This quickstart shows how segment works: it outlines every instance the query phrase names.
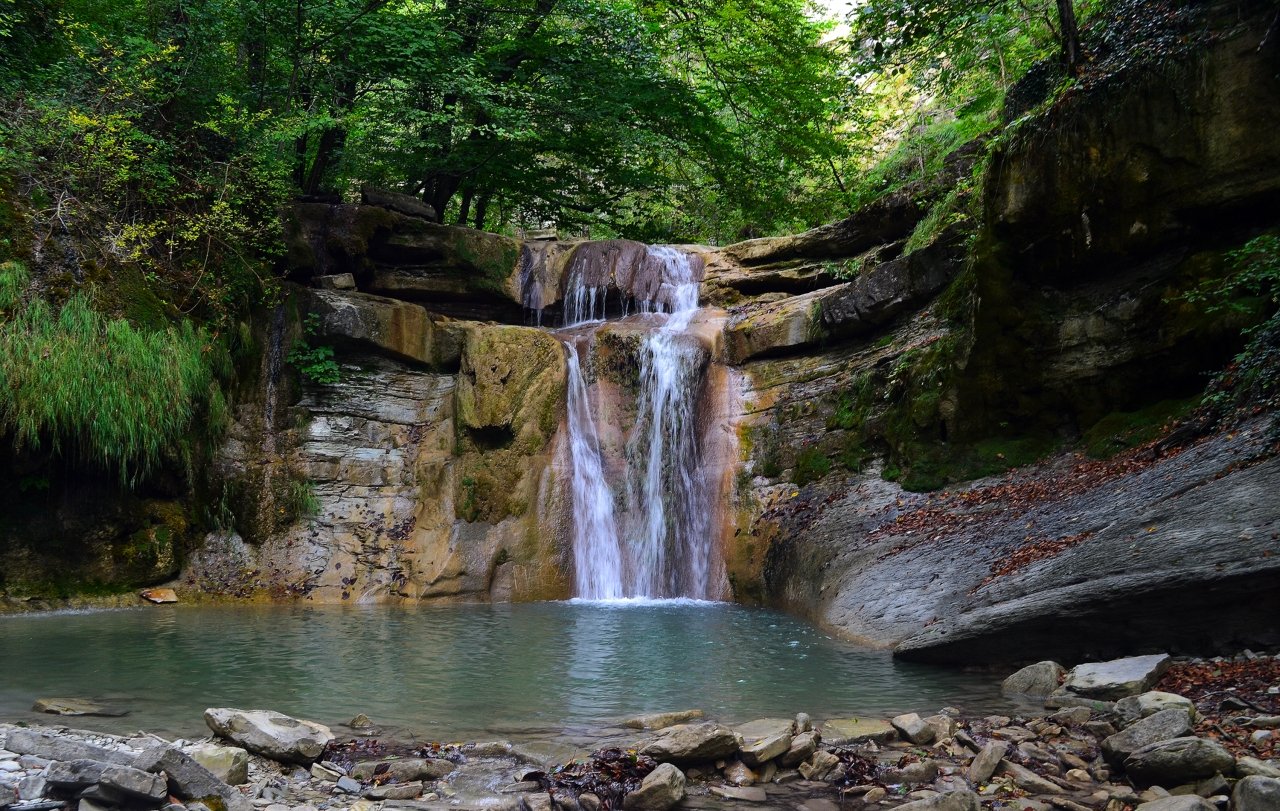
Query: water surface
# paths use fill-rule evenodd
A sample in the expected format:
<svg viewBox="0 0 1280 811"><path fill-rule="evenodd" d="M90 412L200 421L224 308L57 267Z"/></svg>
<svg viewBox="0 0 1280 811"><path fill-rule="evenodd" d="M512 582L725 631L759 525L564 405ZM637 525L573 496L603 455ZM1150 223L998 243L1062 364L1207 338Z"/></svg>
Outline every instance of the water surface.
<svg viewBox="0 0 1280 811"><path fill-rule="evenodd" d="M729 604L673 601L641 604L559 603L438 607L339 606L201 607L161 606L124 610L0 617L0 719L58 723L59 719L29 711L36 697L89 697L129 711L125 718L62 718L73 726L122 731L143 729L171 735L204 735L201 713L208 706L267 708L337 726L361 712L382 724L432 739L536 738L603 727L632 714L698 707L719 720L733 722L805 711L817 718L887 715L910 710L933 712L947 704L972 712L1006 710L994 677L893 661L886 653L852 646L785 614Z"/></svg>

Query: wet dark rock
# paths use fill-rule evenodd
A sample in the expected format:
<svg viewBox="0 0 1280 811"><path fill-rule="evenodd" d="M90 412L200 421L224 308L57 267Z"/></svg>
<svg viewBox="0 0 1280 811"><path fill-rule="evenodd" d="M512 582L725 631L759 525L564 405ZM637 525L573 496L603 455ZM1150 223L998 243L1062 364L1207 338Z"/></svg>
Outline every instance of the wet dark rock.
<svg viewBox="0 0 1280 811"><path fill-rule="evenodd" d="M1188 735L1192 729L1191 719L1184 708L1162 710L1132 724L1120 732L1104 739L1101 745L1102 751L1108 762L1114 766L1121 766L1127 757L1137 750L1147 745Z"/></svg>
<svg viewBox="0 0 1280 811"><path fill-rule="evenodd" d="M638 789L627 794L622 807L628 811L665 811L678 803L684 798L686 781L684 773L671 763L662 763L644 778Z"/></svg>
<svg viewBox="0 0 1280 811"><path fill-rule="evenodd" d="M908 811L978 811L981 807L978 796L970 791L954 791L928 798L906 803L896 807Z"/></svg>
<svg viewBox="0 0 1280 811"><path fill-rule="evenodd" d="M1151 744L1134 751L1125 759L1124 766L1126 773L1135 780L1148 784L1177 784L1208 777L1218 773L1234 774L1235 758L1222 746L1215 742L1195 737L1183 737Z"/></svg>

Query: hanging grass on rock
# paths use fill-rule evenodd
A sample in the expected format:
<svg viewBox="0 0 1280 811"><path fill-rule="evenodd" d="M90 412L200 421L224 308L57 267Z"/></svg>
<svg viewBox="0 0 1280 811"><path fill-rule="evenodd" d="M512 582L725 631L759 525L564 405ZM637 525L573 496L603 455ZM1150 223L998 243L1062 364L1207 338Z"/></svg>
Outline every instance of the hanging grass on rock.
<svg viewBox="0 0 1280 811"><path fill-rule="evenodd" d="M185 449L197 414L226 415L212 361L216 353L207 336L185 321L181 327L155 331L139 330L124 319L110 319L92 309L84 297L76 294L57 312L43 300L32 301L0 327L0 429L21 447L50 450L119 471L124 480L133 481L156 467L167 454Z"/></svg>

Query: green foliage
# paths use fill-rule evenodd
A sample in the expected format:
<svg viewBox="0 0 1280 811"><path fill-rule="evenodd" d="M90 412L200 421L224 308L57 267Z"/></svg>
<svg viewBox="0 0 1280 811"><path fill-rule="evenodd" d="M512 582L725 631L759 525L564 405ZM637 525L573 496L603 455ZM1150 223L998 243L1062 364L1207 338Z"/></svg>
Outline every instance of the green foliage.
<svg viewBox="0 0 1280 811"><path fill-rule="evenodd" d="M11 260L0 264L0 313L10 311L22 300L30 280L29 272L23 263Z"/></svg>
<svg viewBox="0 0 1280 811"><path fill-rule="evenodd" d="M802 486L823 477L830 471L831 461L820 447L808 445L797 453L792 470L792 482L798 486Z"/></svg>
<svg viewBox="0 0 1280 811"><path fill-rule="evenodd" d="M335 359L335 350L331 345L313 344L311 340L319 331L319 317L311 312L306 317L303 328L304 336L295 341L286 358L287 362L294 366L303 377L316 383L331 385L340 382L342 377L341 368Z"/></svg>
<svg viewBox="0 0 1280 811"><path fill-rule="evenodd" d="M1280 302L1280 235L1269 233L1257 237L1225 255L1230 273L1221 280L1208 281L1186 296L1189 300L1207 303L1209 312L1254 312L1260 299L1273 314L1265 321L1248 331L1249 342L1229 366L1212 381L1202 400L1211 418L1217 421L1234 421L1260 411L1280 412L1280 310L1275 309ZM1280 416L1276 416L1275 427L1280 433Z"/></svg>
<svg viewBox="0 0 1280 811"><path fill-rule="evenodd" d="M314 483L307 478L291 478L289 482L286 494L288 502L284 506L287 514L296 518L313 517L319 513L321 504L315 492Z"/></svg>
<svg viewBox="0 0 1280 811"><path fill-rule="evenodd" d="M1091 458L1105 459L1123 451L1142 445L1163 435L1172 423L1186 415L1196 403L1198 398L1165 400L1139 410L1130 412L1114 412L1104 417L1086 431L1082 439L1087 453Z"/></svg>
<svg viewBox="0 0 1280 811"><path fill-rule="evenodd" d="M187 323L161 331L137 330L125 320L108 318L93 310L85 297L76 294L57 312L42 299L33 300L0 327L0 429L13 436L19 447L44 448L108 469L118 470L123 480L135 481L153 469L175 450L189 447L197 423L210 433L219 430L218 419L225 419L225 407L210 357L219 352L205 333Z"/></svg>

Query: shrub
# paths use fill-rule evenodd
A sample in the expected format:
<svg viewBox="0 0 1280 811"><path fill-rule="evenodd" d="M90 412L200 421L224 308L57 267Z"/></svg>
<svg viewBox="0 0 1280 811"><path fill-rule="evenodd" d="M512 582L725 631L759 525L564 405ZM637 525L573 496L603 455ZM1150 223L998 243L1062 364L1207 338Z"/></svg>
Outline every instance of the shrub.
<svg viewBox="0 0 1280 811"><path fill-rule="evenodd" d="M187 450L197 414L204 416L203 429L216 431L226 411L212 361L219 350L204 333L185 322L179 327L155 331L139 330L123 319L110 319L92 309L85 297L76 294L57 312L41 298L29 303L0 328L0 429L13 436L18 446L76 455L85 461L118 470L125 481L135 481L157 466L168 453Z"/></svg>

